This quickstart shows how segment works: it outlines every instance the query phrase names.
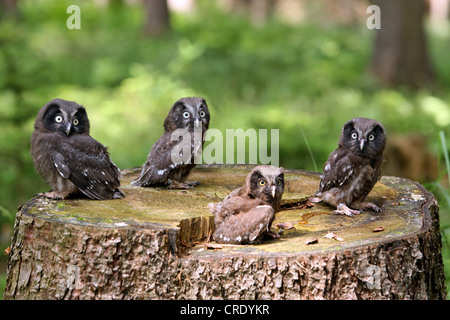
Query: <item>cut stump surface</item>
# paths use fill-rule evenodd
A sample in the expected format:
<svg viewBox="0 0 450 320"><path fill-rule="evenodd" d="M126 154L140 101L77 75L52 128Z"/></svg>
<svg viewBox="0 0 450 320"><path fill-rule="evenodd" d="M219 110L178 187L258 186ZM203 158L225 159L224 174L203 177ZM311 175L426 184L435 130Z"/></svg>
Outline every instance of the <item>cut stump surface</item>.
<svg viewBox="0 0 450 320"><path fill-rule="evenodd" d="M233 190L243 185L252 166L198 166L188 178L202 183L191 190L169 190L165 188L146 188L134 187L129 184L139 173L139 169L125 170L121 189L127 194L123 200L95 201L86 199L54 200L34 198L24 204L17 214L14 234L8 259L8 274L4 299L438 299L446 297L439 228L438 204L434 196L419 184L403 178L384 177L377 183L367 199L381 207L382 213L367 211L353 217L335 215L332 208L324 204L310 204L307 200L317 190L320 179L319 174L297 170L286 170L282 209L276 216L272 229L280 233L280 239L268 240L258 245L221 245L208 241L214 227L214 220L208 209L208 203L220 201ZM274 226L284 223L290 229L282 230Z"/></svg>

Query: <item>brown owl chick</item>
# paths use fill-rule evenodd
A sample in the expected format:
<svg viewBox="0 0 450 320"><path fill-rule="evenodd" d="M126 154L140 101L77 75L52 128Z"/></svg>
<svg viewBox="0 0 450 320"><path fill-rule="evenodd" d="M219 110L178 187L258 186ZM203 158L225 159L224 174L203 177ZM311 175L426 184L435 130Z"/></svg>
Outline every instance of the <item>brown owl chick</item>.
<svg viewBox="0 0 450 320"><path fill-rule="evenodd" d="M203 98L195 97L181 98L175 102L164 122L164 133L156 142L153 146L138 178L132 182L132 185L146 187L158 185L167 185L173 189L188 189L200 183L198 182L185 182L186 178L195 166L194 159L201 151L203 147L203 136L209 125L210 115L206 102ZM184 141L185 137L190 140Z"/></svg>
<svg viewBox="0 0 450 320"><path fill-rule="evenodd" d="M247 177L245 185L231 192L222 202L215 204L211 203L209 207L211 211L215 216L215 230L213 234L214 240L219 243L240 244L248 244L259 243L265 235L272 238L279 238L278 234L270 231L270 228L275 216L275 212L279 211L282 196L284 189L284 177L283 168L279 168L267 165L261 165L254 168Z"/></svg>
<svg viewBox="0 0 450 320"><path fill-rule="evenodd" d="M316 198L311 198L310 201L315 202L323 201L328 204L337 208L333 213L340 214L344 214L350 216L361 213L359 210L370 209L378 212L382 210L373 203L367 202L363 202L366 197L379 179L381 174L382 164L384 160L383 153L386 142L386 136L384 128L381 123L375 120L364 118L355 118L348 121L344 126L340 137L339 146L335 151L331 153L327 161L324 166L324 171L321 179L319 191L315 193Z"/></svg>
<svg viewBox="0 0 450 320"><path fill-rule="evenodd" d="M90 124L84 107L74 102L60 99L54 99L42 107L38 113L34 126L34 131L31 138L31 154L36 170L53 190L40 195L55 199L63 199L80 191L89 198L98 200L124 198L123 192L119 189L121 173L117 166L112 162L105 146L94 139L89 135Z"/></svg>

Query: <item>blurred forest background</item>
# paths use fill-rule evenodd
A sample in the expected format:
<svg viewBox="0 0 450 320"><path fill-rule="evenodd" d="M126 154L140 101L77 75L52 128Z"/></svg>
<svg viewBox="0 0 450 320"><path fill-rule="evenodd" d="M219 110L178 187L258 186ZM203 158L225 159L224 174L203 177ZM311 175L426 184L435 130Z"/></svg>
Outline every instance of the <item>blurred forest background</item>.
<svg viewBox="0 0 450 320"><path fill-rule="evenodd" d="M40 107L53 98L73 100L86 107L91 124L91 135L109 148L112 159L121 169L142 165L152 145L163 132L162 123L173 103L181 97L194 95L206 98L212 115L210 127L220 129L280 129L280 165L284 167L320 171L330 152L335 149L342 125L352 117L360 116L374 118L384 123L388 136L384 174L407 177L422 183L437 196L440 205L443 252L447 279L450 279L450 200L448 150L450 143L450 43L449 0L220 0L216 1L202 0L0 0L0 299L4 288L6 255L2 253L9 245L17 207L35 194L49 189L35 172L29 152L34 119ZM367 23L373 13L366 10L372 3L381 7L381 29L369 29ZM69 29L66 23L73 13L67 9L71 4L80 7L81 29Z"/></svg>

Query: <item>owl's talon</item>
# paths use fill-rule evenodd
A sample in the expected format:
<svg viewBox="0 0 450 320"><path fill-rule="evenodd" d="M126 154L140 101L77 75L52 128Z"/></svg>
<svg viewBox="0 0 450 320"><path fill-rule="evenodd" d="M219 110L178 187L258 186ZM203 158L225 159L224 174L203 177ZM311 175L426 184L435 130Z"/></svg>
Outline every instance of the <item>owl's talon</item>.
<svg viewBox="0 0 450 320"><path fill-rule="evenodd" d="M368 209L374 211L378 213L382 211L380 207L379 207L374 204L372 204L369 206L364 207L364 209Z"/></svg>
<svg viewBox="0 0 450 320"><path fill-rule="evenodd" d="M380 212L382 211L380 207L379 207L373 203L369 202L361 202L363 203L353 204L352 206L358 209L363 210L371 210L379 213Z"/></svg>
<svg viewBox="0 0 450 320"><path fill-rule="evenodd" d="M45 193L36 193L31 197L34 198L40 198L45 197L44 194Z"/></svg>
<svg viewBox="0 0 450 320"><path fill-rule="evenodd" d="M199 181L186 181L185 183L191 186L191 187L195 187L196 186L201 185L201 182Z"/></svg>
<svg viewBox="0 0 450 320"><path fill-rule="evenodd" d="M280 237L281 236L277 233L272 231L267 231L264 233L264 237L270 239L279 239Z"/></svg>
<svg viewBox="0 0 450 320"><path fill-rule="evenodd" d="M186 190L191 189L194 187L190 184L186 183L184 183L174 180L172 180L172 181L168 187L168 189L175 190L175 189L179 189Z"/></svg>
<svg viewBox="0 0 450 320"><path fill-rule="evenodd" d="M310 201L308 202L314 203L318 203L322 202L322 199L318 197L312 197L308 199Z"/></svg>
<svg viewBox="0 0 450 320"><path fill-rule="evenodd" d="M333 212L334 214L345 215L350 216L359 215L361 212L357 210L354 210L350 208L344 204L339 204L336 211L335 209Z"/></svg>
<svg viewBox="0 0 450 320"><path fill-rule="evenodd" d="M194 188L194 187L199 185L202 183L199 181L189 181L181 182L176 180L172 180L172 181L168 187L168 189L184 189L182 190L190 189Z"/></svg>
<svg viewBox="0 0 450 320"><path fill-rule="evenodd" d="M375 212L380 213L382 211L381 208L380 208L374 204L373 204L369 206L366 206L362 209L367 210L371 210Z"/></svg>
<svg viewBox="0 0 450 320"><path fill-rule="evenodd" d="M56 191L50 191L52 192L47 192L42 194L42 198L43 197L50 199L57 200L61 200L65 199L68 195L70 193L64 193Z"/></svg>

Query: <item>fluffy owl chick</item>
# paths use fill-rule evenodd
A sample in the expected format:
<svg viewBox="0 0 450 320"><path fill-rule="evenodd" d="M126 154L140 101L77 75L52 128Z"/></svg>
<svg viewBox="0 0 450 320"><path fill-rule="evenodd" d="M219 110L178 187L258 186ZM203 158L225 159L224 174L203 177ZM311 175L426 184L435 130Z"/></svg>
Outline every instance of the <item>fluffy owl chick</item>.
<svg viewBox="0 0 450 320"><path fill-rule="evenodd" d="M219 243L240 244L248 244L259 243L264 236L275 238L279 238L278 234L269 231L275 216L275 212L279 211L280 207L281 199L284 189L284 177L283 168L279 168L272 166L262 165L254 168L247 177L245 185L233 191L220 203L209 205L211 212L215 217L215 230L213 234L214 240Z"/></svg>
<svg viewBox="0 0 450 320"><path fill-rule="evenodd" d="M340 214L344 214L350 216L361 213L359 210L370 209L378 212L382 210L373 203L367 202L363 202L366 197L379 179L381 174L382 164L384 160L383 153L386 142L386 137L385 130L381 123L375 120L364 118L355 118L348 121L343 128L341 134L338 148L332 152L324 166L324 170L320 183L319 191L315 193L316 198L311 198L310 201L315 202L323 201L328 204L337 208L333 213Z"/></svg>
<svg viewBox="0 0 450 320"><path fill-rule="evenodd" d="M131 183L135 186L147 187L159 185L167 185L172 189L188 189L201 183L197 182L185 182L186 178L195 166L194 159L201 151L203 147L203 136L209 125L210 115L206 102L203 98L197 97L182 98L175 102L164 122L164 133L154 144L143 167L139 177Z"/></svg>
<svg viewBox="0 0 450 320"><path fill-rule="evenodd" d="M123 192L119 189L121 174L119 169L111 160L106 147L94 139L89 134L90 125L85 108L75 102L58 99L54 99L41 108L36 118L31 139L31 155L33 159L35 169L50 186L54 190L39 195L54 199L63 199L80 191L89 198L99 200L124 198Z"/></svg>

